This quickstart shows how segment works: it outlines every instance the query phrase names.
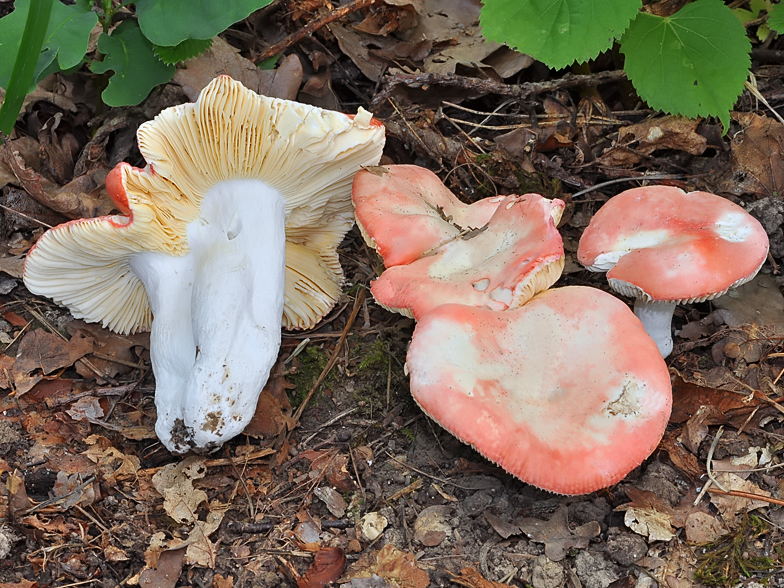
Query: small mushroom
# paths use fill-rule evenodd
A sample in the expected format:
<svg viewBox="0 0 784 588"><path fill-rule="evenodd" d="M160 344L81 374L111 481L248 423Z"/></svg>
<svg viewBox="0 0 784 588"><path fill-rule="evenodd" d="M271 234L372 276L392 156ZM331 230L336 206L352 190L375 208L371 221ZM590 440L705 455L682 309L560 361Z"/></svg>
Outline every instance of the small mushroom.
<svg viewBox="0 0 784 588"><path fill-rule="evenodd" d="M469 206L461 203L429 172L425 173L413 166L388 166L389 171L378 176L362 171L355 178L353 193L357 218L367 241L381 252L387 268L370 288L377 302L386 308L417 319L441 304L458 303L498 310L515 308L523 304L535 294L549 287L560 277L564 262L563 244L556 226L565 205L561 200L548 200L537 194L489 198Z"/></svg>
<svg viewBox="0 0 784 588"><path fill-rule="evenodd" d="M543 291L517 310L495 311L457 304L441 305L420 318L413 335L407 358L412 395L422 409L448 431L523 481L559 494L584 494L618 482L655 450L668 422L672 401L670 379L666 364L654 344L627 306L616 298L595 288L574 286Z"/></svg>
<svg viewBox="0 0 784 588"><path fill-rule="evenodd" d="M354 173L362 166L377 164L384 141L383 126L363 109L354 117L292 102L258 95L223 75L207 85L195 103L169 108L138 129L139 148L148 165L142 170L121 163L107 177L107 187L122 215L68 222L45 233L27 256L23 279L30 290L67 306L76 317L100 323L122 334L151 328L151 358L156 379L157 435L171 451L214 448L241 432L254 414L256 402L279 350L281 327L310 328L336 303L343 277L335 249L354 222L349 190Z"/></svg>
<svg viewBox="0 0 784 588"><path fill-rule="evenodd" d="M765 261L769 244L767 234L759 222L739 206L722 197L704 192L687 193L675 187L652 186L631 189L613 197L597 212L582 235L578 250L578 260L591 271L606 272L609 284L615 291L635 299L635 312L665 358L672 350L671 320L676 304L708 301L752 279Z"/></svg>

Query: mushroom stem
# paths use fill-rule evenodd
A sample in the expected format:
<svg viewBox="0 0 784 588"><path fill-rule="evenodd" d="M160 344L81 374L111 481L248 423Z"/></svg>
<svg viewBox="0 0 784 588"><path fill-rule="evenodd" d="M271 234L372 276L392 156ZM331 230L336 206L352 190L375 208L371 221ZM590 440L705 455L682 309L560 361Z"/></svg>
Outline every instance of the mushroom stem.
<svg viewBox="0 0 784 588"><path fill-rule="evenodd" d="M183 452L193 447L204 449L214 448L241 432L253 416L259 396L279 351L285 286L285 201L278 191L257 180L232 180L218 183L205 194L199 217L188 226L189 253L182 257L169 257L169 263L158 262L164 255L144 253L144 262L132 264L146 288L152 308L151 357L156 378L157 434L170 451Z"/></svg>
<svg viewBox="0 0 784 588"><path fill-rule="evenodd" d="M673 344L671 329L671 321L676 306L676 302L647 302L641 299L636 299L634 307L634 313L641 321L646 331L654 341L659 349L662 357L666 357L672 352Z"/></svg>

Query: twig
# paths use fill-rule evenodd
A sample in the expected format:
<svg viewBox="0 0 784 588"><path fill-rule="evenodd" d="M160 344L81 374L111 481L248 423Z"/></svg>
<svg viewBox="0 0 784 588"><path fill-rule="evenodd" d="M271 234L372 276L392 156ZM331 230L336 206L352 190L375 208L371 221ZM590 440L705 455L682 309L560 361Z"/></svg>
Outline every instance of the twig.
<svg viewBox="0 0 784 588"><path fill-rule="evenodd" d="M52 498L42 502L26 510L24 514L30 514L45 507L59 502L64 500L78 492L80 492L95 480L97 476L93 475L84 480L84 482L77 486L71 491L64 495Z"/></svg>
<svg viewBox="0 0 784 588"><path fill-rule="evenodd" d="M734 490L729 491L725 491L714 489L712 489L707 491L714 494L719 494L744 498L751 500L757 500L766 502L777 505L784 506L784 500L762 495L755 494L747 492Z"/></svg>
<svg viewBox="0 0 784 588"><path fill-rule="evenodd" d="M321 17L317 18L279 42L265 49L256 59L255 63L258 64L280 53L285 49L295 44L324 26L353 12L370 6L374 0L354 0L353 2L340 7Z"/></svg>
<svg viewBox="0 0 784 588"><path fill-rule="evenodd" d="M395 458L392 454L387 451L386 453L387 457L398 464L419 474L442 483L443 484L453 486L460 489L467 490L474 490L476 489L463 486L447 479L432 475L425 472L405 462L403 462Z"/></svg>
<svg viewBox="0 0 784 588"><path fill-rule="evenodd" d="M9 212L15 214L28 220L35 223L39 224L48 229L54 228L52 226L40 220L21 212L14 209L5 205L0 204L0 208Z"/></svg>
<svg viewBox="0 0 784 588"><path fill-rule="evenodd" d="M572 199L602 188L608 186L620 183L634 181L657 180L679 180L685 177L682 175L674 174L651 174L647 175L642 175L637 177L619 178L600 183L572 194Z"/></svg>
<svg viewBox="0 0 784 588"><path fill-rule="evenodd" d="M307 444L317 435L323 430L328 427L334 424L340 420L356 411L358 407L352 407L340 413L320 426L319 426L317 430L303 441L301 442L301 446L307 447Z"/></svg>
<svg viewBox="0 0 784 588"><path fill-rule="evenodd" d="M341 349L358 314L366 295L364 287L358 293L350 316L346 323L340 338L336 344L334 349L332 355L311 389L308 394L293 415L293 424L292 429L298 424L304 410L307 405L319 387L336 363L337 363Z"/></svg>
<svg viewBox="0 0 784 588"><path fill-rule="evenodd" d="M728 492L718 481L713 474L711 467L711 464L714 452L718 444L720 438L723 432L723 426L721 426L717 432L715 436L711 446L708 452L706 463L706 469L707 475L710 481L723 491Z"/></svg>
<svg viewBox="0 0 784 588"><path fill-rule="evenodd" d="M371 105L375 107L388 98L397 86L405 86L424 89L431 86L451 87L473 92L480 95L493 94L510 96L519 100L534 95L577 86L597 86L604 83L614 82L626 79L626 74L621 70L615 70L586 75L580 75L568 74L558 79L541 82L533 82L514 85L487 79L472 78L453 74L400 74L390 75L384 78L384 90L375 96Z"/></svg>

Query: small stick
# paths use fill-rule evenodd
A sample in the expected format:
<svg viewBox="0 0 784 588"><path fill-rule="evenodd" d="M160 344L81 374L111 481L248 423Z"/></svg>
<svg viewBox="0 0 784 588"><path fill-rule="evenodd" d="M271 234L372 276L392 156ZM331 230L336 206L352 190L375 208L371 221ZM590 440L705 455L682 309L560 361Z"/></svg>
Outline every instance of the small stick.
<svg viewBox="0 0 784 588"><path fill-rule="evenodd" d="M718 442L723 432L723 426L721 426L717 432L715 436L711 446L709 450L706 462L706 469L707 475L711 482L723 491L728 492L718 481L715 477L713 473L711 468L711 464L714 452L718 444Z"/></svg>
<svg viewBox="0 0 784 588"><path fill-rule="evenodd" d="M255 63L258 64L280 53L285 49L295 44L307 36L311 35L320 28L351 13L371 5L374 0L356 0L344 6L338 8L323 16L312 21L305 26L298 30L279 42L267 48L256 58Z"/></svg>

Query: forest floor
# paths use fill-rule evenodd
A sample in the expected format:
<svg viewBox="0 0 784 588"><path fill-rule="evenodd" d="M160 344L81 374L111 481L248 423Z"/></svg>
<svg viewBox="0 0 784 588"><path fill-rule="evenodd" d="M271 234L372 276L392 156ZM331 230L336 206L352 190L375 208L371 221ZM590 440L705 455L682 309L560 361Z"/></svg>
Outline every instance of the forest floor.
<svg viewBox="0 0 784 588"><path fill-rule="evenodd" d="M478 1L456 0L447 15L438 0L386 0L327 23L309 36L287 44L276 71L255 68L265 49L335 8L324 0L274 4L227 30L208 52L179 68L173 82L157 88L141 106L98 110L94 75L84 72L48 77L30 100L0 158L0 491L0 588L87 586L202 587L347 586L351 588L425 588L429 586L570 588L726 586L784 586L784 407L784 298L779 267L784 260L784 161L781 155L784 127L750 92L740 96L727 134L714 119L691 120L654 113L637 99L611 54L601 56L582 73L550 70L530 58L482 40L477 30ZM651 182L714 192L742 205L761 221L771 239L771 255L755 280L717 301L679 306L674 317L675 349L667 361L673 381L673 412L659 448L621 483L586 496L553 495L517 480L450 435L422 413L410 396L404 364L415 322L377 306L366 288L384 265L353 228L339 249L347 280L343 299L314 330L284 332L280 356L248 431L211 455L173 456L155 438L155 382L150 366L148 334L121 336L72 318L68 311L27 291L21 279L23 257L45 228L85 214L106 214L113 208L101 181L118 161L144 166L134 138L138 126L165 108L194 99L210 79L225 72L258 91L353 114L362 105L386 125L387 138L382 164L414 164L429 168L465 203L497 194L536 192L567 204L560 225L567 267L557 285L587 285L609 291L605 277L585 271L575 260L580 235L600 206L619 191ZM784 104L784 61L772 40L752 55L758 91L773 106ZM708 463L726 494L706 484ZM431 42L414 42L424 27Z"/></svg>

